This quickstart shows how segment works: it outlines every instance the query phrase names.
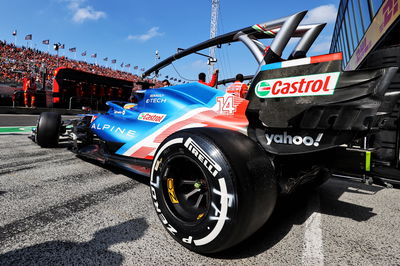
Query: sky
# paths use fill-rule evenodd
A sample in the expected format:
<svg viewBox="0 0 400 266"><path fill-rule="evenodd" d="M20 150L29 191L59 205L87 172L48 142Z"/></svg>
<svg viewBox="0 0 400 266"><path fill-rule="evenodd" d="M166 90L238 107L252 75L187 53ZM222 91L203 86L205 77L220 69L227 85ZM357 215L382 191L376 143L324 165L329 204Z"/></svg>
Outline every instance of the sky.
<svg viewBox="0 0 400 266"><path fill-rule="evenodd" d="M52 44L57 43L65 44L65 50L60 50L59 54L74 59L75 53L69 52L69 48L76 48L76 59L121 69L121 63L131 65L130 71L137 75L141 73L132 69L134 65L147 69L156 63L155 51L158 50L161 60L175 53L177 48L186 48L208 39L210 34L211 0L174 0L170 1L154 0L139 1L135 0L15 0L11 1L1 0L0 17L0 39L9 42L14 42L13 30L17 31L16 42L18 46L25 45L55 54ZM220 8L218 14L218 35L242 28L293 14L301 11L310 10L302 23L328 23L318 39L312 47L308 56L328 53L339 0L283 0L275 2L264 0L220 0ZM218 62L214 66L221 70L219 79L232 78L238 73L250 76L256 72L258 65L248 50L240 42L217 50L216 54ZM160 71L160 80L166 76L195 81L199 72L207 72L208 68L206 58L198 55L191 55ZM28 43L23 38L28 34L32 34L32 40ZM50 39L50 46L43 45L41 41ZM111 59L117 59L117 64L111 64ZM87 50L86 58L80 55ZM89 57L96 52L97 58ZM290 42L291 48L295 42Z"/></svg>

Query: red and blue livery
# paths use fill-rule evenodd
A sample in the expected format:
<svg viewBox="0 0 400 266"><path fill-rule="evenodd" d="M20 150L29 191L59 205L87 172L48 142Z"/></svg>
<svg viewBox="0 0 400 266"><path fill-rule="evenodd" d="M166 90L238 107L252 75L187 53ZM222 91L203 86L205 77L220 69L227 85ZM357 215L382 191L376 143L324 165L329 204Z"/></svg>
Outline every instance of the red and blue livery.
<svg viewBox="0 0 400 266"><path fill-rule="evenodd" d="M292 193L300 188L307 189L319 186L335 174L364 177L380 175L375 169L379 162L372 163L374 158L379 158L379 132L383 129L400 95L399 90L388 92L393 80L398 75L398 66L342 71L342 53L312 57L307 57L307 52L326 24L299 25L307 12L301 12L291 16L251 26L222 35L182 50L145 71L142 76L157 75L162 68L183 57L211 47L220 47L238 42L244 44L254 57L259 67L255 74L247 76L251 81L246 99L197 83L138 91L136 104L115 101L107 102L109 109L106 113L87 114L77 119L62 121L60 115L50 112L42 113L32 135L33 140L42 147L55 147L61 141L67 140L78 156L117 166L148 177L151 197L156 213L168 233L183 246L198 253L215 253L229 248L241 242L259 229L270 217L279 195ZM299 38L297 45L286 59L282 58L283 51L292 37ZM269 46L263 45L261 39L274 39ZM397 166L390 169L394 173L400 173ZM220 83L234 82L233 78Z"/></svg>

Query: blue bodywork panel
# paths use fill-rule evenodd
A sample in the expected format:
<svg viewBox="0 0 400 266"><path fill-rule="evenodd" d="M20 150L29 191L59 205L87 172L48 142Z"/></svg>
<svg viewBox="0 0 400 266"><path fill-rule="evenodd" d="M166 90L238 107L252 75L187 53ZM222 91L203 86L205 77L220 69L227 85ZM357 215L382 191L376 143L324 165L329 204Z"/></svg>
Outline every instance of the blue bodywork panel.
<svg viewBox="0 0 400 266"><path fill-rule="evenodd" d="M224 96L225 93L214 88L198 83L186 84L163 88L149 89L137 95L138 100L137 105L129 109L125 109L124 106L130 103L113 102L111 101L106 103L109 107L108 113L94 115L90 127L92 131L101 139L108 142L120 143L124 144L115 153L123 156L129 148L158 130L162 127L170 122L178 119L192 110L203 107L211 109L216 103L216 98Z"/></svg>

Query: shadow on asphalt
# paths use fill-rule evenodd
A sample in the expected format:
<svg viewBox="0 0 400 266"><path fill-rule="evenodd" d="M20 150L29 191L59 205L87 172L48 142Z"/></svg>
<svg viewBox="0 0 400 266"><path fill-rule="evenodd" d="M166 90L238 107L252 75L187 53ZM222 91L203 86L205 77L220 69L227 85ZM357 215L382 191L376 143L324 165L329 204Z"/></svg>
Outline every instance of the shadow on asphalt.
<svg viewBox="0 0 400 266"><path fill-rule="evenodd" d="M208 256L221 259L239 259L251 257L262 253L269 249L282 240L290 231L294 225L301 225L316 211L323 214L347 218L361 222L369 219L376 215L372 208L342 201L338 198L344 193L362 194L366 196L372 196L384 188L375 186L366 185L362 183L354 182L341 179L331 178L327 183L318 188L313 190L299 191L291 195L279 197L274 211L269 220L257 232L247 239L231 249L215 254L209 254ZM117 167L106 165L106 166L91 160L87 161L97 164L117 174L122 174L143 184L149 185L149 178L134 174L126 170ZM319 210L310 210L309 206L311 201L315 199L315 197L319 197L320 202L320 206Z"/></svg>
<svg viewBox="0 0 400 266"><path fill-rule="evenodd" d="M372 196L384 188L381 187L369 186L361 183L351 182L345 180L333 178L316 190L300 191L288 196L282 196L279 198L273 214L263 227L250 237L236 246L226 251L214 254L208 256L221 259L240 259L255 256L264 252L280 242L290 231L294 225L301 225L316 211L323 214L348 218L359 222L367 220L376 215L372 208L342 201L338 198L344 193L349 193L362 194L366 196ZM106 165L90 159L80 158L90 163L98 165L116 174L122 174L142 184L149 185L149 178L135 174L126 170L110 165ZM311 201L319 196L320 204L319 210L310 210L309 206Z"/></svg>
<svg viewBox="0 0 400 266"><path fill-rule="evenodd" d="M366 221L376 215L376 213L373 213L373 208L365 206L356 205L348 202L343 201L339 199L343 193L360 194L366 197L369 196L374 196L378 192L385 188L376 186L366 185L362 183L348 181L337 179L332 179L329 186L322 186L320 189L320 203L321 207L320 212L324 214L329 215L347 218L360 222Z"/></svg>
<svg viewBox="0 0 400 266"><path fill-rule="evenodd" d="M57 149L71 149L72 147L72 143L68 142L59 142L56 148Z"/></svg>
<svg viewBox="0 0 400 266"><path fill-rule="evenodd" d="M236 246L226 251L212 255L212 257L222 259L240 259L255 256L264 252L280 242L290 231L294 225L302 225L311 216L314 211L309 209L310 201L315 199L315 196L319 194L320 203L320 207L317 211L323 214L348 218L357 221L365 221L376 215L371 208L341 201L338 198L344 193L362 193L373 196L377 192L384 188L368 186L361 183L349 182L341 180L332 179L319 188L308 192L298 192L288 196L278 198L278 201L274 211L270 218L263 227L250 237Z"/></svg>
<svg viewBox="0 0 400 266"><path fill-rule="evenodd" d="M87 242L55 241L50 241L35 245L11 251L0 255L0 265L121 265L124 260L124 256L122 254L108 250L111 245L126 242L134 241L140 239L148 228L148 224L144 218L140 218L127 221L120 224L102 229L96 232L91 240Z"/></svg>

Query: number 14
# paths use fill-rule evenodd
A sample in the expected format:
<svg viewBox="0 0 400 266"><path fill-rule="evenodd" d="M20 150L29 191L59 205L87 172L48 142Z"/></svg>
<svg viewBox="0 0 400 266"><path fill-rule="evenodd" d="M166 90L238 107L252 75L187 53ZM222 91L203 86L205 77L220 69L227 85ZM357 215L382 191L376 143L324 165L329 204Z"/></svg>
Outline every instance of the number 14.
<svg viewBox="0 0 400 266"><path fill-rule="evenodd" d="M231 97L226 97L228 98L222 97L217 97L218 106L219 110L219 112L231 114L235 114L233 113L237 110L236 109L234 105L234 99L231 95Z"/></svg>

